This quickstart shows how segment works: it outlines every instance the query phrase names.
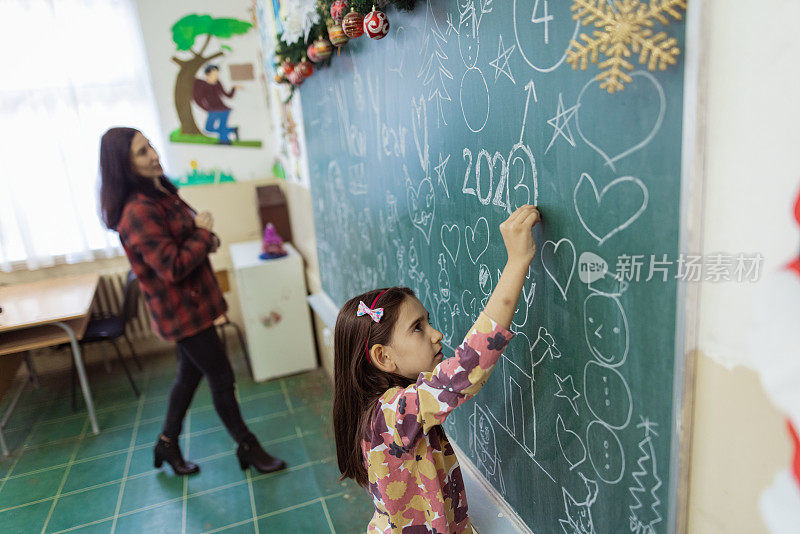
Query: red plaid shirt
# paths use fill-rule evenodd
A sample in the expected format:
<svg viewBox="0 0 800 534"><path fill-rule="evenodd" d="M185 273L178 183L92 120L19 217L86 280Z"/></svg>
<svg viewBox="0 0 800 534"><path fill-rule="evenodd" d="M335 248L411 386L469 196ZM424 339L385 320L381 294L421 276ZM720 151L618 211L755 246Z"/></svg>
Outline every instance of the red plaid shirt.
<svg viewBox="0 0 800 534"><path fill-rule="evenodd" d="M228 310L207 256L219 241L213 233L195 226L191 209L177 195L165 194L154 197L136 192L125 206L117 230L133 270L137 277L155 328L159 335L169 341L176 341L197 334L212 325L214 320Z"/></svg>

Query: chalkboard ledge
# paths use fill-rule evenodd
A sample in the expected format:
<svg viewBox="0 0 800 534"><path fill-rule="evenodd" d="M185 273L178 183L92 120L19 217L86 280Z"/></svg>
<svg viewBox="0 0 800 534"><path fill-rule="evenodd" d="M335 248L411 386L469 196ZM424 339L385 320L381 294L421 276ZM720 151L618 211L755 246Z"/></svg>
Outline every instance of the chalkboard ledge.
<svg viewBox="0 0 800 534"><path fill-rule="evenodd" d="M480 534L534 534L523 521L509 505L498 491L488 483L468 457L455 443L451 441L460 465L466 489L469 514L475 530Z"/></svg>

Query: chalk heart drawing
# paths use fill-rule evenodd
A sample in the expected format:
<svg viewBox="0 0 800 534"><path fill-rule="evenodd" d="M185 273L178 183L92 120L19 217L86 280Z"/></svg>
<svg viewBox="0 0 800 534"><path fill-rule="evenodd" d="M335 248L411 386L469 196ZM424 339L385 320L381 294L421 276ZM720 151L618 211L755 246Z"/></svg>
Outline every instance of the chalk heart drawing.
<svg viewBox="0 0 800 534"><path fill-rule="evenodd" d="M556 435L559 447L565 460L568 462L570 471L582 464L587 459L587 451L585 446L579 435L566 427L560 414L558 414L556 422Z"/></svg>
<svg viewBox="0 0 800 534"><path fill-rule="evenodd" d="M616 370L594 361L588 361L584 369L584 397L591 412L595 417L612 429L619 430L626 428L631 420L633 404L630 390L623 376Z"/></svg>
<svg viewBox="0 0 800 534"><path fill-rule="evenodd" d="M601 245L614 235L625 229L640 217L647 207L649 196L647 188L638 178L630 176L618 177L599 191L591 175L583 172L573 192L574 208L582 225L591 236Z"/></svg>
<svg viewBox="0 0 800 534"><path fill-rule="evenodd" d="M488 222L485 217L480 217L474 226L466 226L465 231L465 240L468 254L473 263L476 265L480 257L484 254L488 247L489 243L489 231Z"/></svg>
<svg viewBox="0 0 800 534"><path fill-rule="evenodd" d="M573 243L568 238L563 238L556 242L550 240L546 241L542 248L541 256L543 265L547 275L551 278L556 285L565 301L567 298L567 293L575 271L576 253Z"/></svg>
<svg viewBox="0 0 800 534"><path fill-rule="evenodd" d="M596 293L588 296L584 302L584 329L585 339L595 358L605 365L612 367L617 367L624 363L627 357L629 349L629 332L626 314L619 301L616 297Z"/></svg>
<svg viewBox="0 0 800 534"><path fill-rule="evenodd" d="M614 432L606 425L599 421L592 421L588 426L586 432L586 443L590 461L597 475L605 482L609 484L616 484L623 478L625 465L625 457L621 442Z"/></svg>
<svg viewBox="0 0 800 534"><path fill-rule="evenodd" d="M413 225L421 231L425 238L427 243L430 243L430 236L433 224L435 209L435 202L433 186L430 179L425 178L415 190L414 185L407 181L407 198L409 214Z"/></svg>
<svg viewBox="0 0 800 534"><path fill-rule="evenodd" d="M577 99L578 109L575 116L576 127L582 139L606 161L606 165L614 171L616 162L645 147L652 141L662 126L666 110L666 100L664 90L652 74L644 71L636 71L631 74L633 81L622 91L611 94L599 87L599 81L594 77L582 89ZM614 134L610 134L609 129L614 130ZM653 112L647 113L648 108Z"/></svg>
<svg viewBox="0 0 800 534"><path fill-rule="evenodd" d="M460 228L456 225L449 225L445 224L441 227L440 234L441 240L443 247L451 259L453 264L457 264L460 247Z"/></svg>

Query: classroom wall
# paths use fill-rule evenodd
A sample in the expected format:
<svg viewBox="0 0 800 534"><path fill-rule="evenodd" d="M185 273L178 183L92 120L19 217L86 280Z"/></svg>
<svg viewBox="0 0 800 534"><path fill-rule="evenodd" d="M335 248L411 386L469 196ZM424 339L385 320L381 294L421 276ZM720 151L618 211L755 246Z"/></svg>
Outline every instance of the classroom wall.
<svg viewBox="0 0 800 534"><path fill-rule="evenodd" d="M699 354L697 362L689 501L689 532L706 534L744 532L753 533L769 532L759 510L759 498L778 472L789 466L790 450L783 410L779 410L760 373L764 359L752 337L759 319L755 311L764 280L797 254L800 234L790 212L800 184L800 132L795 125L800 109L795 89L800 82L800 43L796 39L796 22L800 16L800 4L794 0L773 0L756 5L745 0L712 0L704 2L703 44L706 54L707 75L705 125L705 181L703 254L761 252L765 258L762 281L756 284L724 283L703 283L700 294Z"/></svg>

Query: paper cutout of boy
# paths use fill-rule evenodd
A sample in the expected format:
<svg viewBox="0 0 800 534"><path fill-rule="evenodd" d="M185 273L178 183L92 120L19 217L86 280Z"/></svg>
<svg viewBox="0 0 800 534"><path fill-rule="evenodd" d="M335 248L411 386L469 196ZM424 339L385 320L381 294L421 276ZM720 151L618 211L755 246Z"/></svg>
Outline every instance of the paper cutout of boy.
<svg viewBox="0 0 800 534"><path fill-rule="evenodd" d="M219 80L219 66L210 64L204 68L205 80L195 79L192 92L194 101L209 114L204 129L209 132L215 132L219 134L218 144L232 144L229 137L232 132L237 142L239 140L238 127L229 127L227 123L231 109L223 102L221 97L232 98L237 90L242 86L234 85L230 91L225 91Z"/></svg>

